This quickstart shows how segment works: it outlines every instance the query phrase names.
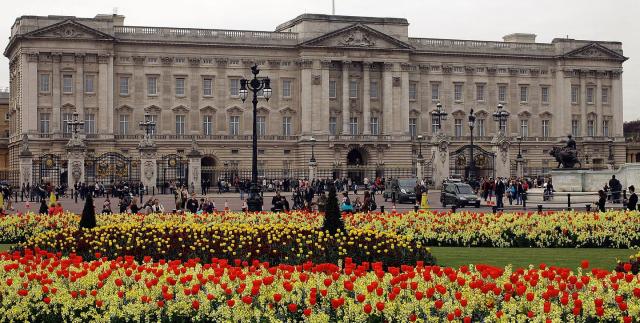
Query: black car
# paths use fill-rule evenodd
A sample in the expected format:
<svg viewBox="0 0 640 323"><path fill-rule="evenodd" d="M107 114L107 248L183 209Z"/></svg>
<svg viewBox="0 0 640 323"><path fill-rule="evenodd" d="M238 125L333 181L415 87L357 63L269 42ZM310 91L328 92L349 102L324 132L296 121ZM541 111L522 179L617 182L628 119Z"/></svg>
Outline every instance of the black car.
<svg viewBox="0 0 640 323"><path fill-rule="evenodd" d="M393 194L395 194L397 203L416 203L416 198L415 187L417 182L417 178L413 177L414 178L408 178L394 179L385 185L385 190L383 193L384 200L386 201L393 198Z"/></svg>
<svg viewBox="0 0 640 323"><path fill-rule="evenodd" d="M448 205L454 205L458 207L471 206L480 207L480 200L470 185L465 183L457 182L445 182L442 189L440 199L442 206L445 207Z"/></svg>

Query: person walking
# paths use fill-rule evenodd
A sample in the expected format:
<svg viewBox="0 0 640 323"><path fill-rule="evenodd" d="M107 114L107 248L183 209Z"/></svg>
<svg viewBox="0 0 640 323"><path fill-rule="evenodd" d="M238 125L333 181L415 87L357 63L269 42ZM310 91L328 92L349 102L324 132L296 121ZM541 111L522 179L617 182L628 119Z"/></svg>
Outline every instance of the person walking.
<svg viewBox="0 0 640 323"><path fill-rule="evenodd" d="M605 206L607 198L607 197L606 193L602 190L600 190L598 191L599 199L596 203L600 212L605 212Z"/></svg>
<svg viewBox="0 0 640 323"><path fill-rule="evenodd" d="M498 178L495 185L496 205L497 209L503 209L504 207L503 201L503 197L505 193L506 188L504 182L499 178Z"/></svg>

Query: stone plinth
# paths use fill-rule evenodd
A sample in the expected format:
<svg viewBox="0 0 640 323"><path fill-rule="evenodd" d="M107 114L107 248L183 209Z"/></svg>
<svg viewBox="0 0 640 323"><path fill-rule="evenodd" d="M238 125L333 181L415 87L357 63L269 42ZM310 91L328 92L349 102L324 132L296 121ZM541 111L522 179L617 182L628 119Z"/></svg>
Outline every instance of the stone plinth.
<svg viewBox="0 0 640 323"><path fill-rule="evenodd" d="M621 183L624 190L631 185L639 187L640 183L640 163L628 163L615 170L605 170L571 169L555 169L551 170L551 175L553 183L554 189L559 192L596 192L604 187L614 175Z"/></svg>

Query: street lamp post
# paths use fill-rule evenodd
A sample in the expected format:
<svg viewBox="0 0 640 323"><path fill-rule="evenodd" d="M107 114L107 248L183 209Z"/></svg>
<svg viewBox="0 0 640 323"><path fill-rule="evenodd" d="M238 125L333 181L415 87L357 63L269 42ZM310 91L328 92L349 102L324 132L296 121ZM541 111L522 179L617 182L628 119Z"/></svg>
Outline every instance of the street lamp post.
<svg viewBox="0 0 640 323"><path fill-rule="evenodd" d="M148 140L150 139L156 124L154 121L152 121L149 114L145 114L144 117L144 121L140 122L139 124L140 128L144 130L145 132L145 139Z"/></svg>
<svg viewBox="0 0 640 323"><path fill-rule="evenodd" d="M475 125L476 117L473 109L471 109L468 118L468 123L470 131L470 159L468 175L469 179L469 183L475 188L475 167L474 151L473 134L473 130Z"/></svg>
<svg viewBox="0 0 640 323"><path fill-rule="evenodd" d="M524 137L520 136L516 138L518 143L518 153L516 157L517 175L518 178L523 178L524 176L524 159L521 152L521 145L523 138Z"/></svg>
<svg viewBox="0 0 640 323"><path fill-rule="evenodd" d="M419 143L419 152L418 156L417 156L419 160L421 160L423 159L422 150L422 143L424 139L424 137L423 135L419 135L418 134L417 139Z"/></svg>
<svg viewBox="0 0 640 323"><path fill-rule="evenodd" d="M494 121L498 122L498 134L504 134L505 131L506 133L506 122L510 114L505 110L502 104L498 104L496 112L493 113ZM505 129L503 132L503 124Z"/></svg>
<svg viewBox="0 0 640 323"><path fill-rule="evenodd" d="M608 141L608 148L609 152L608 161L612 168L615 167L615 159L614 155L613 146L614 140L611 138L609 138Z"/></svg>
<svg viewBox="0 0 640 323"><path fill-rule="evenodd" d="M73 115L72 121L67 122L70 127L71 125L72 129L72 137L73 141L78 139L78 135L79 127L80 127L84 126L84 122L80 121L79 120L79 115L76 111Z"/></svg>
<svg viewBox="0 0 640 323"><path fill-rule="evenodd" d="M312 152L311 157L309 162L312 163L316 163L315 155L314 152L314 148L316 141L317 140L313 137L311 137L310 136L309 141L311 144Z"/></svg>
<svg viewBox="0 0 640 323"><path fill-rule="evenodd" d="M443 110L441 103L437 103L436 108L436 109L431 112L433 119L434 117L437 122L436 123L436 130L439 135L440 132L442 127L441 125L442 121L446 120L448 113Z"/></svg>
<svg viewBox="0 0 640 323"><path fill-rule="evenodd" d="M518 138L517 136L518 148L518 153L516 158L518 159L516 160L521 160L523 158L521 152L521 143L523 139L520 135Z"/></svg>
<svg viewBox="0 0 640 323"><path fill-rule="evenodd" d="M262 199L259 193L257 178L257 113L258 93L263 90L263 97L268 101L271 96L272 92L269 78L260 79L256 78L260 71L258 68L257 64L256 64L250 68L253 75L252 79L248 80L244 78L240 80L240 85L239 96L243 103L246 100L248 95L248 90L253 93L252 101L253 107L253 123L252 146L252 179L250 189L249 197L247 202L248 210L252 212L257 212L262 210Z"/></svg>

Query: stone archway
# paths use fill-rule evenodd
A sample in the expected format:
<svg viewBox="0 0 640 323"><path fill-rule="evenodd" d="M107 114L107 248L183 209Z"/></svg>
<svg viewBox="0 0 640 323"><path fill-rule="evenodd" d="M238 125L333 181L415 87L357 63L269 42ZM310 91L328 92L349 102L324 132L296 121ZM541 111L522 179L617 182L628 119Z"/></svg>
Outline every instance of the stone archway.
<svg viewBox="0 0 640 323"><path fill-rule="evenodd" d="M216 157L212 155L204 155L201 160L201 170L202 185L210 187L215 184L218 178L217 170L218 162Z"/></svg>
<svg viewBox="0 0 640 323"><path fill-rule="evenodd" d="M368 160L368 155L366 151L362 149L358 148L353 148L348 151L346 158L347 170L347 177L351 179L355 183L362 184L365 176L366 167Z"/></svg>

